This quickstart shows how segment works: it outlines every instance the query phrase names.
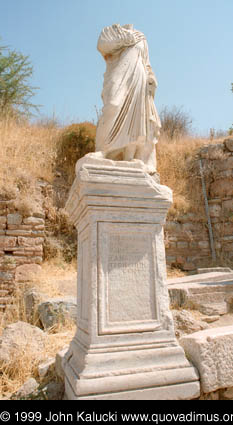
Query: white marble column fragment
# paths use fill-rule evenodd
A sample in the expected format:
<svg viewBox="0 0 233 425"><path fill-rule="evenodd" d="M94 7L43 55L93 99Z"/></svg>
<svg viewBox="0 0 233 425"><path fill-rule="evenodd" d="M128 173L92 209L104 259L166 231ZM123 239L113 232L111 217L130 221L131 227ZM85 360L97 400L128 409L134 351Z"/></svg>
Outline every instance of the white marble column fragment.
<svg viewBox="0 0 233 425"><path fill-rule="evenodd" d="M189 399L198 397L200 389L198 373L185 357L183 349L179 346L175 338L166 285L166 278L163 227L168 209L172 201L172 194L170 189L159 184L157 177L153 177L145 172L145 165L139 160L128 162L98 158L95 154L89 154L77 162L75 179L66 207L78 231L78 308L77 331L64 361L66 398L75 400L84 399L112 400L123 399Z"/></svg>

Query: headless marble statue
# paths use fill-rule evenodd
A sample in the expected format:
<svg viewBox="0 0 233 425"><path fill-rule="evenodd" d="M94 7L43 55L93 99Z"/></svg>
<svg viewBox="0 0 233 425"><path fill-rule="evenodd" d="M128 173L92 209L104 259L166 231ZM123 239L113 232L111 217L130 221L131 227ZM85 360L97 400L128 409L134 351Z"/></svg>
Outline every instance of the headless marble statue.
<svg viewBox="0 0 233 425"><path fill-rule="evenodd" d="M96 140L96 152L98 152L104 157L108 159L130 161L134 159L142 160L146 166L147 171L151 173L156 172L156 160L155 147L161 125L159 117L154 104L154 96L157 83L155 76L150 66L147 41L144 35L140 32L134 29L132 25L123 25L115 24L103 29L99 38L97 48L105 59L106 63L106 71L104 75L104 82L102 94L103 104L102 114L98 122Z"/></svg>

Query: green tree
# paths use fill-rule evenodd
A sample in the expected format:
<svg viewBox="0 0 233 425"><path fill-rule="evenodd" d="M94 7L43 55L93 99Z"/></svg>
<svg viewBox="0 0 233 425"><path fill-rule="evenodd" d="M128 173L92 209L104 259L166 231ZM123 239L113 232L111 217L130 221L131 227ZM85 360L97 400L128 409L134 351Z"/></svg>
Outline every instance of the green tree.
<svg viewBox="0 0 233 425"><path fill-rule="evenodd" d="M34 95L37 88L30 86L29 80L33 73L33 68L28 57L5 46L0 46L0 115L1 117L9 114L13 116L27 116L31 115L31 110L33 109L38 110L38 106L31 103L31 99Z"/></svg>

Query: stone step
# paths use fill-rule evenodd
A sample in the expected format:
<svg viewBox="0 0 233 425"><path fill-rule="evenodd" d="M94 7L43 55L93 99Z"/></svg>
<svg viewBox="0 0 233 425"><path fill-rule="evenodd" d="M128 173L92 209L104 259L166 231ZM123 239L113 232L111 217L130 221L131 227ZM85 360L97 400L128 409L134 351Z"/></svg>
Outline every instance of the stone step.
<svg viewBox="0 0 233 425"><path fill-rule="evenodd" d="M226 298L226 294L223 292L204 292L200 293L196 293L195 295L191 294L190 295L188 298L191 304L193 302L194 304L200 302L204 302L205 304L210 303L220 303L225 302ZM232 295L233 293L233 287L232 289Z"/></svg>
<svg viewBox="0 0 233 425"><path fill-rule="evenodd" d="M209 273L202 275L188 276L181 278L169 280L167 281L171 305L175 308L181 307L182 308L192 308L197 310L206 315L225 314L229 310L230 298L233 297L233 286L232 273L218 273L218 280L217 278L216 273ZM225 279L227 274L229 279ZM208 280L204 279L208 275ZM201 276L202 280L198 279Z"/></svg>
<svg viewBox="0 0 233 425"><path fill-rule="evenodd" d="M196 310L200 311L201 313L206 315L208 316L223 315L227 313L228 311L227 306L228 305L224 302L220 303L215 303L207 304L209 303L201 304L196 304Z"/></svg>
<svg viewBox="0 0 233 425"><path fill-rule="evenodd" d="M231 281L233 285L233 272L229 273L211 272L212 273L207 273L192 275L181 277L182 278L177 278L167 279L167 284L170 285L174 285L188 283L205 283L210 284L216 282L227 282Z"/></svg>

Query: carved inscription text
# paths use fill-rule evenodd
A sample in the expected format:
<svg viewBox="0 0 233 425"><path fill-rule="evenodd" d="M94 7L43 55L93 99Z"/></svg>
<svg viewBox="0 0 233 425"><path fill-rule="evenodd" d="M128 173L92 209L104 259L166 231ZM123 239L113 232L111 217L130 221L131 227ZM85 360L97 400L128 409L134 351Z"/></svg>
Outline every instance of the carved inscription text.
<svg viewBox="0 0 233 425"><path fill-rule="evenodd" d="M108 318L109 322L121 322L130 321L151 320L155 319L155 303L153 263L151 234L147 232L137 232L135 228L133 232L110 233L108 239L108 299L109 303Z"/></svg>

